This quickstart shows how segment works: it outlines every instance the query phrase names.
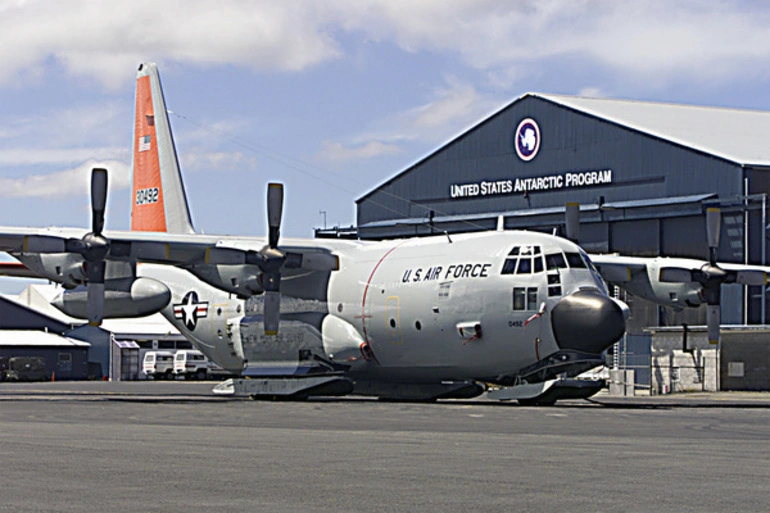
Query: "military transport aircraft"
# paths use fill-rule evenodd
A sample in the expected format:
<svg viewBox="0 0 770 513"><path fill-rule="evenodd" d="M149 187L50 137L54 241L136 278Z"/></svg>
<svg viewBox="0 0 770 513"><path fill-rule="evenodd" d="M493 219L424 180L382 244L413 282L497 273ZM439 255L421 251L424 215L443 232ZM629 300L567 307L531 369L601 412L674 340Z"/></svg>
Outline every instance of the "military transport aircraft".
<svg viewBox="0 0 770 513"><path fill-rule="evenodd" d="M105 169L92 171L92 228L0 228L0 248L20 260L29 270L66 287L54 304L64 312L98 325L104 317L142 316L159 311L216 364L248 378L226 382L219 391L255 395L298 397L355 393L395 399L420 400L478 396L490 383L525 391L505 396L531 402L553 402L562 396L595 394L595 387L553 386L556 377L570 377L603 363L601 353L623 336L628 306L608 296L606 285L582 248L563 238L534 232L499 231L374 242L338 240L282 240L279 236L284 193L281 184L269 184L267 194L268 237L261 238L197 234L193 231L156 65L143 63L138 70L134 138L134 183L131 231L103 231L108 176Z"/></svg>
<svg viewBox="0 0 770 513"><path fill-rule="evenodd" d="M194 344L219 366L245 377L223 383L215 392L291 398L352 393L404 400L475 397L493 385L490 397L530 404L550 404L562 397L588 397L600 388L586 381L566 379L603 363L602 353L623 335L629 307L609 296L605 283L590 257L571 240L537 232L498 231L373 242L326 239L280 240L283 191L281 184L269 184L267 194L267 238L195 234L193 230L156 65L142 63L137 74L131 231L103 231L108 172L95 168L92 177L92 228L0 228L0 248L19 259L33 273L64 285L65 290L53 303L64 312L98 325L104 317L144 316L159 311ZM765 279L762 269L739 275L708 262L672 258L666 272L652 275L650 260L606 255L596 256L608 278L649 299L665 304L673 298L666 287L677 287L688 305L709 300L700 291L717 289L722 282ZM568 208L567 226L575 225L575 208Z"/></svg>

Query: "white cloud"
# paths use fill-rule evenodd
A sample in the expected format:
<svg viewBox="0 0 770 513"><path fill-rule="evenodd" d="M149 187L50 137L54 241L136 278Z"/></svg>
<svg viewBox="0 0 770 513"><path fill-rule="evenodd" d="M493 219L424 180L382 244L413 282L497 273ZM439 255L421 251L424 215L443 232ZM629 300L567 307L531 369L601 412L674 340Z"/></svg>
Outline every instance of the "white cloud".
<svg viewBox="0 0 770 513"><path fill-rule="evenodd" d="M471 85L450 77L445 86L437 88L431 93L432 100L416 107L406 110L379 122L380 126L378 130L363 134L345 142L325 141L322 149L316 157L322 161L336 164L398 154L404 152L405 145L414 141L433 144L444 142L454 135L475 124L501 106L500 102L483 96Z"/></svg>
<svg viewBox="0 0 770 513"><path fill-rule="evenodd" d="M599 87L585 87L578 92L578 96L590 98L602 98L606 97L606 96Z"/></svg>
<svg viewBox="0 0 770 513"><path fill-rule="evenodd" d="M451 52L459 54L468 66L491 73L490 80L505 83L537 73L547 59L565 59L601 65L617 73L640 76L661 84L671 79L735 78L731 75L739 71L751 75L763 73L770 61L770 4L757 2L698 2L665 0L638 2L618 2L614 0L550 0L507 2L476 0L447 2L439 0L414 1L410 0L353 0L336 3L339 21L347 30L360 31L376 41L391 41L410 52L424 51Z"/></svg>
<svg viewBox="0 0 770 513"><path fill-rule="evenodd" d="M401 148L397 145L376 140L370 140L363 143L355 143L351 145L345 145L338 142L324 141L322 149L316 157L319 160L331 163L343 163L356 160L368 159L385 155L392 155L402 152Z"/></svg>
<svg viewBox="0 0 770 513"><path fill-rule="evenodd" d="M239 171L252 169L257 166L257 158L252 156L245 155L240 152L208 151L201 151L193 149L190 151L186 151L179 156L181 161L180 165L184 171L215 171L219 173L226 170L234 170Z"/></svg>
<svg viewBox="0 0 770 513"><path fill-rule="evenodd" d="M90 159L98 159L96 160L121 158L128 159L128 148L102 147L85 147L83 148L9 148L0 150L0 166L23 166L43 164L69 164L84 161Z"/></svg>
<svg viewBox="0 0 770 513"><path fill-rule="evenodd" d="M39 77L41 68L52 58L73 76L93 76L111 88L125 84L126 70L149 58L160 61L169 60L202 65L231 63L266 70L299 70L339 56L337 44L327 33L319 17L315 2L275 2L268 0L245 2L237 0L167 0L161 3L151 0L96 2L88 0L39 0L5 6L0 23L0 82L15 80L21 69L28 77Z"/></svg>
<svg viewBox="0 0 770 513"><path fill-rule="evenodd" d="M11 118L5 117L0 118L0 141L18 137L33 136L50 144L70 144L100 138L112 137L130 132L132 126L131 113L133 106L130 102L112 100L108 102L92 103L64 108L43 110L44 113ZM127 137L126 144L130 142Z"/></svg>
<svg viewBox="0 0 770 513"><path fill-rule="evenodd" d="M110 190L118 190L128 188L130 181L130 166L124 162L112 160L102 161L97 160L83 163L77 167L49 174L42 174L32 175L21 178L0 178L0 197L12 198L29 197L59 197L88 195L90 191L90 182L91 170L95 167L102 167L108 169L109 177L108 181Z"/></svg>
<svg viewBox="0 0 770 513"><path fill-rule="evenodd" d="M399 115L401 119L401 125L421 139L430 140L436 140L435 132L441 134L440 138L443 138L446 132L457 133L456 126L461 125L466 125L478 120L480 115L487 112L491 106L488 100L482 97L472 85L450 78L448 82L448 87L439 88L433 92L434 100Z"/></svg>
<svg viewBox="0 0 770 513"><path fill-rule="evenodd" d="M4 2L0 19L0 83L43 79L45 68L54 62L73 76L95 78L112 88L125 84L126 70L147 59L205 66L233 64L266 71L298 71L343 56L340 34L345 32L363 40L392 43L409 52L446 52L460 55L467 66L489 73L491 81L506 81L536 73L544 60L564 58L594 62L618 73L637 75L663 82L671 78L722 78L739 71L744 75L763 73L770 61L770 3L700 2L665 0L623 3L612 0L549 0L506 2L494 0L380 0L290 1L190 0L95 2L88 0L38 0L23 2Z"/></svg>

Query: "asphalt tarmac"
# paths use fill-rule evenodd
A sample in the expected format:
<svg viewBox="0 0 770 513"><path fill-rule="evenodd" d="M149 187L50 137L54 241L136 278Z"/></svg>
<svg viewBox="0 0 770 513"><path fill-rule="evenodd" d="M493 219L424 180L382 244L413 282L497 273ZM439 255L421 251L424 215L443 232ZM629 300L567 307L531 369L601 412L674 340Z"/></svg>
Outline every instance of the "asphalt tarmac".
<svg viewBox="0 0 770 513"><path fill-rule="evenodd" d="M601 395L592 401L562 401L554 407L527 407L484 400L452 401L424 404L383 402L365 398L318 399L301 402L262 402L211 396L212 383L80 383L0 384L0 512L119 512L262 511L285 512L479 512L546 511L583 512L660 512L769 511L770 500L770 394L692 394L676 397L616 399Z"/></svg>

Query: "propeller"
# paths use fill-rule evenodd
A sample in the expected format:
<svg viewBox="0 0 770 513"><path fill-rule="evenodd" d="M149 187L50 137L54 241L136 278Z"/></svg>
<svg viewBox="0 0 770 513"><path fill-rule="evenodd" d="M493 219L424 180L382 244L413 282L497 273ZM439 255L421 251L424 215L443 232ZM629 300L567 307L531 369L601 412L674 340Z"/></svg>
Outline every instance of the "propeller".
<svg viewBox="0 0 770 513"><path fill-rule="evenodd" d="M255 264L262 270L262 282L264 289L264 334L269 335L277 335L280 321L280 294L281 268L285 265L293 268L301 263L294 260L300 255L286 255L277 248L280 235L280 228L283 206L283 184L277 183L269 183L267 194L267 213L269 233L267 246L255 254L256 258Z"/></svg>
<svg viewBox="0 0 770 513"><path fill-rule="evenodd" d="M720 312L721 283L726 282L728 274L716 264L720 236L721 220L721 210L711 206L707 210L707 237L709 248L709 264L707 269L701 268L702 276L697 276L704 289L704 297L707 303L707 333L709 342L715 344L719 342L721 321Z"/></svg>
<svg viewBox="0 0 770 513"><path fill-rule="evenodd" d="M92 169L91 185L92 231L84 235L82 239L70 239L65 242L65 250L83 256L87 282L87 315L89 324L95 326L100 325L103 319L105 290L105 271L106 267L105 258L109 250L109 242L102 234L104 223L108 182L106 169L96 168Z"/></svg>
<svg viewBox="0 0 770 513"><path fill-rule="evenodd" d="M699 267L689 268L681 266L668 266L659 268L659 282L696 282L702 286L701 295L707 306L707 318L708 338L711 343L718 344L720 328L720 307L721 285L727 283L764 286L767 282L767 275L762 269L746 269L742 270L726 269L719 266L717 262L721 225L721 209L714 207L708 207L706 214L707 239L709 248L708 262ZM566 204L565 216L566 238L576 243L579 236L580 217L579 204L570 202Z"/></svg>
<svg viewBox="0 0 770 513"><path fill-rule="evenodd" d="M719 208L709 207L707 211L706 227L709 250L709 261L698 268L691 269L679 267L669 267L661 268L659 278L660 282L698 282L702 287L702 296L707 305L707 330L709 342L713 344L718 343L720 334L720 307L721 285L735 283L747 285L765 285L767 277L763 270L737 270L725 269L719 266L717 261L721 224L721 212Z"/></svg>

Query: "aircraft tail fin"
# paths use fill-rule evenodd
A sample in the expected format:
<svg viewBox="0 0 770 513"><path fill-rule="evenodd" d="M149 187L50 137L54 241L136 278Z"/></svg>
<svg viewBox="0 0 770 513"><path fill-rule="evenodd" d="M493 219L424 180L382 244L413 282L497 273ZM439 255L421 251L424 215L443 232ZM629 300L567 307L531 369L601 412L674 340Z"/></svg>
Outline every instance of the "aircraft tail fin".
<svg viewBox="0 0 770 513"><path fill-rule="evenodd" d="M157 66L153 63L143 63L138 67L136 87L133 150L133 190L131 212L131 230L178 233L194 233L191 218L164 99Z"/></svg>

